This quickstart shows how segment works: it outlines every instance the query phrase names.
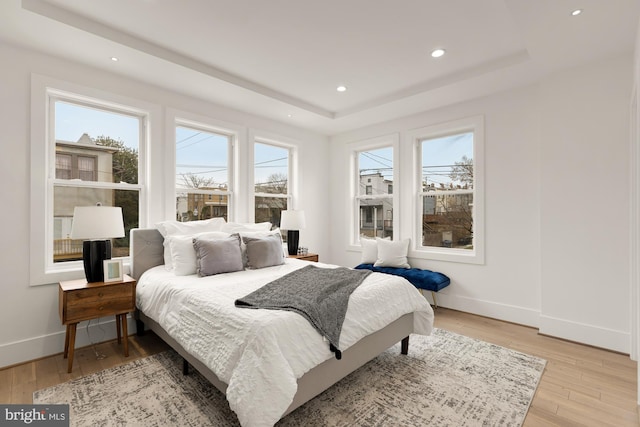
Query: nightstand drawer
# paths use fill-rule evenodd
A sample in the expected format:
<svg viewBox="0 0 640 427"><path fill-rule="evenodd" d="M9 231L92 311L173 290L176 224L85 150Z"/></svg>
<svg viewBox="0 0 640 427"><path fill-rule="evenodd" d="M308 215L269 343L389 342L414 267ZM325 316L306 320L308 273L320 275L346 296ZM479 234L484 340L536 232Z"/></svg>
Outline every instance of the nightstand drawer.
<svg viewBox="0 0 640 427"><path fill-rule="evenodd" d="M115 284L92 288L81 289L68 292L67 299L67 306L72 305L97 303L100 301L108 300L124 296L131 296L133 291L133 286L129 283L124 283L120 284Z"/></svg>
<svg viewBox="0 0 640 427"><path fill-rule="evenodd" d="M112 315L118 313L130 312L134 310L134 286L130 283L123 283L92 288L82 289L68 292L66 296L66 311L63 315L63 322L71 322Z"/></svg>

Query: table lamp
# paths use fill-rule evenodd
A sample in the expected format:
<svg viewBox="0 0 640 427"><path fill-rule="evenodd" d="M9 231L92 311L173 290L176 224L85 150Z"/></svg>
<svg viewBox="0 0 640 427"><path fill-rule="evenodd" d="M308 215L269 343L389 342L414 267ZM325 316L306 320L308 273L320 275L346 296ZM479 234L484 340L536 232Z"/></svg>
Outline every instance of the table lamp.
<svg viewBox="0 0 640 427"><path fill-rule="evenodd" d="M103 261L111 258L111 238L125 237L122 211L122 207L92 206L75 207L71 233L71 239L88 239L83 242L83 260L86 279L89 283L104 281Z"/></svg>
<svg viewBox="0 0 640 427"><path fill-rule="evenodd" d="M306 228L304 211L296 210L285 210L281 212L281 217L280 228L286 230L287 230L287 242L289 255L295 255L297 254L299 239L299 230Z"/></svg>

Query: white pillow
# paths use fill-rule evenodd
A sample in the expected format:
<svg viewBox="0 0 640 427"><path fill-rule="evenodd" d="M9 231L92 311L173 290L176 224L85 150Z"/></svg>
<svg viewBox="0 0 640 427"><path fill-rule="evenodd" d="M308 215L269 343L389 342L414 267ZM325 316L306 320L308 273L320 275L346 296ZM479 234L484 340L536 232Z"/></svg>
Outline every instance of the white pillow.
<svg viewBox="0 0 640 427"><path fill-rule="evenodd" d="M276 228L272 230L259 230L261 231L253 230L248 230L240 232L241 237L265 237L273 234L277 234L281 235L281 232L279 228Z"/></svg>
<svg viewBox="0 0 640 427"><path fill-rule="evenodd" d="M164 266L167 271L172 271L173 269L170 244L169 238L170 236L164 238L163 242L164 250L163 254L164 260Z"/></svg>
<svg viewBox="0 0 640 427"><path fill-rule="evenodd" d="M377 259L373 266L387 267L410 268L407 257L410 239L404 239L400 241L393 241L377 238L376 238L378 254L377 255Z"/></svg>
<svg viewBox="0 0 640 427"><path fill-rule="evenodd" d="M206 220L202 220L186 222L180 222L173 220L160 222L155 224L156 227L165 239L163 243L164 247L164 261L165 269L170 271L173 269L171 252L166 237L176 235L191 235L206 232L220 231L225 222L224 218L219 217Z"/></svg>
<svg viewBox="0 0 640 427"><path fill-rule="evenodd" d="M211 231L222 231L222 226L227 223L224 218L221 217L217 218L213 218L206 220L191 221L185 222L180 222L173 220L160 222L155 224L162 235L164 237L171 235L185 235Z"/></svg>
<svg viewBox="0 0 640 427"><path fill-rule="evenodd" d="M361 236L360 240L362 251L360 264L372 264L376 262L377 258L378 249L376 240L367 238Z"/></svg>
<svg viewBox="0 0 640 427"><path fill-rule="evenodd" d="M254 232L255 231L269 231L272 225L270 222L254 223L238 223L230 222L222 225L220 231L223 231L231 233Z"/></svg>
<svg viewBox="0 0 640 427"><path fill-rule="evenodd" d="M230 236L229 233L221 232L208 232L206 233L200 233L193 235L179 235L169 236L165 238L165 249L168 247L170 251L170 261L174 275L181 276L195 274L197 266L196 252L193 243L193 238L204 238L210 240L224 239Z"/></svg>
<svg viewBox="0 0 640 427"><path fill-rule="evenodd" d="M377 260L378 256L378 252L377 239L369 238L365 236L360 236L361 247L362 251L360 264L374 264ZM382 240L390 240L390 237L386 237Z"/></svg>

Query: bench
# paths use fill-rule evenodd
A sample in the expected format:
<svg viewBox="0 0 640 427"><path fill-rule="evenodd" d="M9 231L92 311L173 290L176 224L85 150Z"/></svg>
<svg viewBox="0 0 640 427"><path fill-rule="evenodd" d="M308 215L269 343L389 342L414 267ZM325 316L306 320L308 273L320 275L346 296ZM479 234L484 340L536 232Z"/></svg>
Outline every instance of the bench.
<svg viewBox="0 0 640 427"><path fill-rule="evenodd" d="M354 268L357 269L364 269L403 277L422 292L426 290L430 291L434 302L434 306L437 307L436 293L450 284L450 280L449 277L441 273L415 268L378 267L371 264L360 264Z"/></svg>

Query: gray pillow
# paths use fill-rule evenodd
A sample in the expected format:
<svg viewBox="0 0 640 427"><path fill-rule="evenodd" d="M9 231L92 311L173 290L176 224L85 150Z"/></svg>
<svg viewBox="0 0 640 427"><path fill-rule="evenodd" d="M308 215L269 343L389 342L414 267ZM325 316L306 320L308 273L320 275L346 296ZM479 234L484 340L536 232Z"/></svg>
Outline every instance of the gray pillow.
<svg viewBox="0 0 640 427"><path fill-rule="evenodd" d="M194 238L193 245L196 252L196 272L201 277L230 272L239 271L244 269L242 259L240 244L240 236L237 234L233 234L227 238L220 239Z"/></svg>
<svg viewBox="0 0 640 427"><path fill-rule="evenodd" d="M278 234L272 234L264 237L249 237L243 236L242 239L246 247L247 264L248 268L254 269L258 269L271 266L280 265L284 263L284 256L281 236Z"/></svg>

